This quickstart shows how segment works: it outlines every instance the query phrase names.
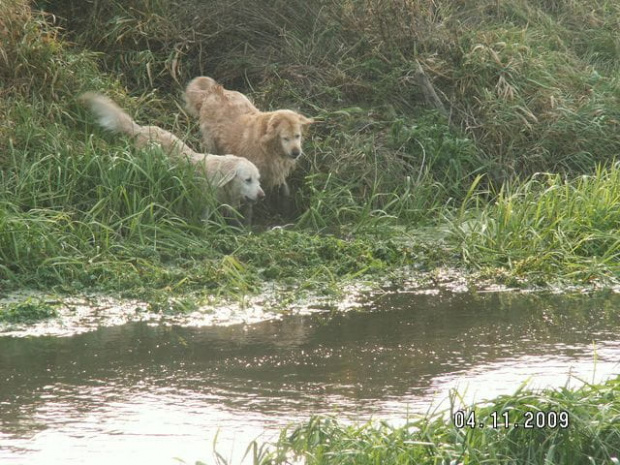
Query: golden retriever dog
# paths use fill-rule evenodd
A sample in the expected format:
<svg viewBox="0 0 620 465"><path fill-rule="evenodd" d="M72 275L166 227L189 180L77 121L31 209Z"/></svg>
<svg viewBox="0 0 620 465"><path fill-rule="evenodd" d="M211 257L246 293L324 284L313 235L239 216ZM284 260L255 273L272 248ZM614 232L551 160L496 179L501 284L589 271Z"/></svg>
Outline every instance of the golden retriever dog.
<svg viewBox="0 0 620 465"><path fill-rule="evenodd" d="M238 92L225 89L211 78L202 76L194 79L188 84L185 94L186 107L189 113L199 119L201 132L205 146L214 153L231 153L247 158L257 166L261 174L262 182L266 189L282 188L285 195L289 194L286 180L295 167L297 159L302 155L302 147L304 128L314 120L291 110L280 110L265 112L259 111L246 96Z"/></svg>
<svg viewBox="0 0 620 465"><path fill-rule="evenodd" d="M153 144L158 144L170 157L184 157L199 170L216 190L217 200L236 209L245 204L250 204L264 198L265 194L260 184L260 173L256 166L246 158L228 154L223 156L198 153L194 151L172 133L156 126L140 126L125 112L111 100L103 95L89 92L82 95L79 99L88 106L98 118L98 123L104 128L113 132L126 134L132 137L137 147L142 147ZM245 218L249 222L251 218Z"/></svg>

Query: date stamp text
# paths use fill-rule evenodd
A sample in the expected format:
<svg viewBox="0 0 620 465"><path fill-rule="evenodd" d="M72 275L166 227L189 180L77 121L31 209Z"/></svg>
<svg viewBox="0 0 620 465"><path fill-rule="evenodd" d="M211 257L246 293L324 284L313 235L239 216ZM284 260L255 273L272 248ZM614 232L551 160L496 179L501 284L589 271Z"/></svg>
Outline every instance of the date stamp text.
<svg viewBox="0 0 620 465"><path fill-rule="evenodd" d="M495 429L523 428L524 429L565 429L569 428L570 422L569 413L563 410L557 411L531 411L519 412L518 417L516 412L507 410L500 412L493 411L489 414L481 418L479 413L475 411L459 410L453 414L453 425L457 428L462 429L485 428L489 427Z"/></svg>

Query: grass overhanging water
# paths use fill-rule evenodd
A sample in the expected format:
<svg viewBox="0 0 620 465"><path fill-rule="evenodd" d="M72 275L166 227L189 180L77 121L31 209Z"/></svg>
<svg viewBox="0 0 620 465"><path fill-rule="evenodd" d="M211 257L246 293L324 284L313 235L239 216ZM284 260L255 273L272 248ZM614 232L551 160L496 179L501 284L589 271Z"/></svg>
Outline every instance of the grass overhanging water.
<svg viewBox="0 0 620 465"><path fill-rule="evenodd" d="M554 275L572 281L586 282L606 277L612 279L619 274L620 245L618 234L620 223L620 165L614 163L606 168L597 166L592 174L579 176L570 180L559 174L538 173L526 182L504 184L497 193L471 192L455 215L451 224L454 238L458 238L462 258L476 267L504 267L516 275L539 274L543 283L545 277ZM486 201L488 197L494 198L491 202Z"/></svg>

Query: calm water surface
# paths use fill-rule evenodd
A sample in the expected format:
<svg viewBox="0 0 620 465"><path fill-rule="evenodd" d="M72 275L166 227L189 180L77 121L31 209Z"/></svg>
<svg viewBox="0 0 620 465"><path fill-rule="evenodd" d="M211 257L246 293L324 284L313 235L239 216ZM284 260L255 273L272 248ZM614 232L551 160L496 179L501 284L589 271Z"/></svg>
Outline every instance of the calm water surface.
<svg viewBox="0 0 620 465"><path fill-rule="evenodd" d="M426 412L430 406L447 406L445 400L453 387L476 401L515 391L520 384L529 380L532 387L578 385L575 377L596 382L620 374L620 295L609 291L590 295L566 295L495 293L473 294L428 294L394 293L374 299L361 310L337 314L324 313L307 316L287 316L281 320L232 327L198 328L151 326L143 323L103 329L71 337L0 338L0 464L150 464L176 464L175 456L193 464L196 459L211 462L212 441L218 433L218 452L238 464L250 440L271 441L285 424L307 420L312 414L331 414L354 422L380 418L399 423L411 412Z"/></svg>

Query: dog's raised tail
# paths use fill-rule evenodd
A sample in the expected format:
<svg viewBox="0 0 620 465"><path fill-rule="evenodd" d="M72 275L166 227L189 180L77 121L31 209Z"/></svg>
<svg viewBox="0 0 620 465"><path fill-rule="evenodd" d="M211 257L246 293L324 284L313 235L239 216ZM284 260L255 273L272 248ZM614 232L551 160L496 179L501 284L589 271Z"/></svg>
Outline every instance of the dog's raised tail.
<svg viewBox="0 0 620 465"><path fill-rule="evenodd" d="M87 92L80 97L80 100L90 108L97 117L99 124L106 129L113 132L124 133L133 136L137 134L141 128L132 118L110 99L103 95L92 92Z"/></svg>
<svg viewBox="0 0 620 465"><path fill-rule="evenodd" d="M184 98L185 98L186 108L191 115L195 117L199 117L200 111L205 97L214 87L218 86L217 82L212 78L204 76L199 76L190 81L186 88Z"/></svg>

